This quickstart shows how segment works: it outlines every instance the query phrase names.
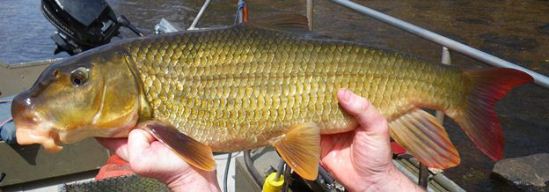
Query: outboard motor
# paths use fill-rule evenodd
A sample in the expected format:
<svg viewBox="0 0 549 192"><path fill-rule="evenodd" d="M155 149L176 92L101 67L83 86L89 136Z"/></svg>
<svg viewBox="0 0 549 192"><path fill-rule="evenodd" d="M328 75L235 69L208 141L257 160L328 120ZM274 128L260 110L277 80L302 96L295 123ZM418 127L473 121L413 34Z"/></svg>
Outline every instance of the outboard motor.
<svg viewBox="0 0 549 192"><path fill-rule="evenodd" d="M58 46L54 54L65 51L71 55L76 54L91 48L105 44L110 42L111 38L119 34L118 29L119 29L114 12L104 0L42 0L41 8L46 18L57 28L57 32L51 36L51 37Z"/></svg>
<svg viewBox="0 0 549 192"><path fill-rule="evenodd" d="M124 16L116 17L114 12L105 0L42 0L41 9L46 18L56 27L57 31L51 37L57 45L57 47L54 53L56 54L63 51L73 55L95 47L109 43L111 38L118 35L120 26L124 26L129 28L137 34L141 36L143 35L134 27L130 23Z"/></svg>

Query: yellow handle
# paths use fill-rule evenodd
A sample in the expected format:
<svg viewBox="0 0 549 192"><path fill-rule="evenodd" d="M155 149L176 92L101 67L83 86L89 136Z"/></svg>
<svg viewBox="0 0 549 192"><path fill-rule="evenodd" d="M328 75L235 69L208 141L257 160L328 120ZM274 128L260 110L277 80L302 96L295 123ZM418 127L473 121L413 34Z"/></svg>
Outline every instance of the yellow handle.
<svg viewBox="0 0 549 192"><path fill-rule="evenodd" d="M284 183L284 179L283 175L280 175L280 177L278 180L274 177L276 177L276 172L273 172L267 177L263 186L263 192L280 192Z"/></svg>

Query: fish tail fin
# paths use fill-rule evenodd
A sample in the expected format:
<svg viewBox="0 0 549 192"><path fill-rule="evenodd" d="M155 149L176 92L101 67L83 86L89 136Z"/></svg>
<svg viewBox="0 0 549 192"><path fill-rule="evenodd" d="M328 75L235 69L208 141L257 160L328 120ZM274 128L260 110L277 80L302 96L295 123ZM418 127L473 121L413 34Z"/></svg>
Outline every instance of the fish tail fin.
<svg viewBox="0 0 549 192"><path fill-rule="evenodd" d="M524 72L508 68L497 68L493 69L489 69L468 71L464 74L467 78L469 82L469 93L465 95L465 102L460 109L454 109L456 113L447 113L451 118L455 120L466 134L481 151L493 160L500 160L503 156L503 144L504 146L503 133L495 109L496 102L504 97L509 91L515 87L533 81L532 77Z"/></svg>

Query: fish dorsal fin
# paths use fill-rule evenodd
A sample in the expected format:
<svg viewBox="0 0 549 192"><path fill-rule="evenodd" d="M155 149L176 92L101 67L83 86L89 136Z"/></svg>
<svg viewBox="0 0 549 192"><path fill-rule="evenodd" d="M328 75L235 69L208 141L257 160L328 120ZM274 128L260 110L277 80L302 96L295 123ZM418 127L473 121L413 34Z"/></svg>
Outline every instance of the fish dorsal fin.
<svg viewBox="0 0 549 192"><path fill-rule="evenodd" d="M166 123L158 121L146 121L137 126L148 131L158 140L166 145L180 156L184 160L191 165L203 170L207 171L211 171L215 170L216 166L212 151L210 147L197 141L190 137L178 131L173 125Z"/></svg>
<svg viewBox="0 0 549 192"><path fill-rule="evenodd" d="M459 164L460 160L460 157L455 147L449 138L445 128L439 123L435 117L423 110L419 109L414 109L389 123L391 137L405 148L422 163L429 167L443 169L453 167Z"/></svg>
<svg viewBox="0 0 549 192"><path fill-rule="evenodd" d="M318 126L313 123L309 123L305 124L300 124L292 126L287 133L275 138L271 139L270 142L276 149L284 161L303 178L309 180L316 180L318 173L318 167L320 152L320 131Z"/></svg>
<svg viewBox="0 0 549 192"><path fill-rule="evenodd" d="M297 14L280 14L271 16L255 19L244 25L274 30L280 31L295 32L308 32L309 30L307 17Z"/></svg>

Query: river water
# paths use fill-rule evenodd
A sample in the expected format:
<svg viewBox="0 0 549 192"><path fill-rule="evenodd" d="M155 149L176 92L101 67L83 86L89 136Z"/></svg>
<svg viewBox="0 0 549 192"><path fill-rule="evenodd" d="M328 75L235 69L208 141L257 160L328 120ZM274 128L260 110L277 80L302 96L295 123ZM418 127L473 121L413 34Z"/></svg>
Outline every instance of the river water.
<svg viewBox="0 0 549 192"><path fill-rule="evenodd" d="M510 61L517 63L546 75L549 73L549 2L545 0L515 0L497 1L451 0L429 1L408 0L394 1L374 0L364 1L357 2L388 14L434 31ZM373 46L391 49L418 56L434 63L439 63L441 47L409 34L327 1L315 1L314 32L336 38L362 42ZM516 157L549 151L549 90L535 85L526 85L513 91L497 105L497 111L503 126L506 140L505 157ZM66 55L53 55L54 45L50 37L54 29L41 14L39 0L2 0L0 6L0 62L9 63L23 62ZM109 0L110 4L117 14L124 14L140 29L150 34L154 26L161 18L165 18L179 26L185 28L192 22L203 1L192 0L188 1L168 0L147 1L143 0ZM446 170L445 174L469 191L505 191L516 190L490 176L493 162L479 152L459 129L448 119L446 126L453 141L458 148L462 157L462 165ZM286 13L297 13L305 15L305 1L274 1L256 0L249 2L251 20ZM198 26L203 27L222 26L231 24L234 20L235 1L214 0ZM453 52L452 63L463 68L488 67L486 65ZM130 32L124 31L122 36L133 36Z"/></svg>

